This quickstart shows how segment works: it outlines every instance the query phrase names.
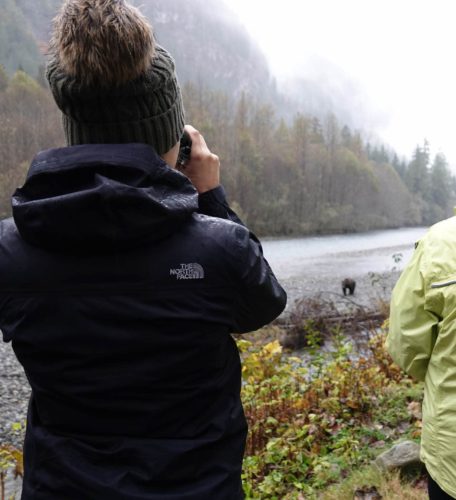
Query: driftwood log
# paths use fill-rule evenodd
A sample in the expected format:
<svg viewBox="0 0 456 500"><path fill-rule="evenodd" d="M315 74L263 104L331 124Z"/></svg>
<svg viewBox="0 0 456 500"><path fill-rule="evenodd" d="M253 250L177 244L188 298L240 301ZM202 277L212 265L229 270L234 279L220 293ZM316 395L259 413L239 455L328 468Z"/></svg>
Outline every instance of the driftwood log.
<svg viewBox="0 0 456 500"><path fill-rule="evenodd" d="M318 332L321 344L335 332L341 330L346 335L355 339L379 328L386 319L386 312L370 310L356 303L348 297L344 297L342 307L331 300L319 298L303 299L296 302L295 306L288 316L277 321L284 333L280 341L285 348L298 349L307 346L309 332L313 335Z"/></svg>

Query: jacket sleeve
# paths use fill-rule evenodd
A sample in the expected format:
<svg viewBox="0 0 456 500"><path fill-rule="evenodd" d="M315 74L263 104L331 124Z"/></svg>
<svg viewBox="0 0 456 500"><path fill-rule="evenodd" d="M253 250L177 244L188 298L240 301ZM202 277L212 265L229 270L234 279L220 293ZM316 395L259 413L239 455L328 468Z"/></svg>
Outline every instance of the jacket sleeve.
<svg viewBox="0 0 456 500"><path fill-rule="evenodd" d="M287 298L286 293L278 282L263 254L261 245L256 236L245 228L239 228L239 234L242 229L243 237L239 254L239 265L240 285L234 308L234 333L244 333L255 330L267 324L280 315L286 305Z"/></svg>
<svg viewBox="0 0 456 500"><path fill-rule="evenodd" d="M426 375L428 365L437 336L439 317L431 306L429 282L426 278L426 264L425 245L423 240L417 247L410 262L400 277L393 291L390 310L389 331L386 342L386 346L394 361L410 375L419 380L424 380Z"/></svg>
<svg viewBox="0 0 456 500"><path fill-rule="evenodd" d="M255 235L248 230L234 211L229 207L224 189L221 185L214 189L199 195L199 213L232 221L242 226L237 228L236 232L237 252L237 266L240 278L240 284L233 312L233 331L237 333L244 333L255 330L267 324L277 317L285 309L287 298L285 292L278 282L263 254L261 244Z"/></svg>

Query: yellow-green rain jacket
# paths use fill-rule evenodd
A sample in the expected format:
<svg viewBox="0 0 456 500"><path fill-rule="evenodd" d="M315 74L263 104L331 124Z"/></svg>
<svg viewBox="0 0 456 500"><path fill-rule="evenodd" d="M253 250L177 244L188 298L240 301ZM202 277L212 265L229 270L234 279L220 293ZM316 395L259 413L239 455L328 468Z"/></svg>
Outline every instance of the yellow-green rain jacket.
<svg viewBox="0 0 456 500"><path fill-rule="evenodd" d="M423 409L423 424L421 446L421 458L425 463L429 473L442 489L452 496L456 498L456 216L432 226L420 241L410 262L400 277L393 291L391 305L390 328L386 343L388 350L397 364L414 377L425 382Z"/></svg>

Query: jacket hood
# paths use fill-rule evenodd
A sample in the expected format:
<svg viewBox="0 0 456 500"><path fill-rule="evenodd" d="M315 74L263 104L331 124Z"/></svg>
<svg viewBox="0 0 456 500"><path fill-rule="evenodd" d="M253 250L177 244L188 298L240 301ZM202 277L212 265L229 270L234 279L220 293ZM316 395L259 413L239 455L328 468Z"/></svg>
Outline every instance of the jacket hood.
<svg viewBox="0 0 456 500"><path fill-rule="evenodd" d="M133 247L139 244L164 238L172 233L198 209L198 197L196 189L184 175L168 166L149 145L142 144L104 144L100 145L82 145L43 151L33 159L25 184L16 190L12 199L13 216L19 232L26 241L36 246L48 249L87 253Z"/></svg>

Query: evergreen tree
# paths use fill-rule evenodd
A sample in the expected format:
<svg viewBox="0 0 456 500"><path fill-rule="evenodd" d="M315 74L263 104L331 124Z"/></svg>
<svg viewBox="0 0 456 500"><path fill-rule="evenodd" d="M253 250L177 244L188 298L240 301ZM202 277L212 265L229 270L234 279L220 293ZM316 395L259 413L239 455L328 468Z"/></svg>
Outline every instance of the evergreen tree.
<svg viewBox="0 0 456 500"><path fill-rule="evenodd" d="M350 130L348 126L346 125L345 124L341 131L340 136L341 134L341 141L342 145L349 149L351 148L352 144L352 135Z"/></svg>
<svg viewBox="0 0 456 500"><path fill-rule="evenodd" d="M447 213L450 206L452 196L451 181L451 176L446 158L443 154L439 153L435 157L434 161L431 168L430 177L430 193L431 201L438 206L441 207L445 214Z"/></svg>
<svg viewBox="0 0 456 500"><path fill-rule="evenodd" d="M4 67L1 63L0 65L0 92L2 92L7 89L8 83L8 76Z"/></svg>
<svg viewBox="0 0 456 500"><path fill-rule="evenodd" d="M413 156L413 158L407 169L406 180L406 185L412 193L421 195L423 199L427 199L429 195L429 188L430 184L428 164L429 166L429 146L426 140L423 146L424 147L416 146Z"/></svg>

